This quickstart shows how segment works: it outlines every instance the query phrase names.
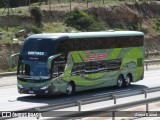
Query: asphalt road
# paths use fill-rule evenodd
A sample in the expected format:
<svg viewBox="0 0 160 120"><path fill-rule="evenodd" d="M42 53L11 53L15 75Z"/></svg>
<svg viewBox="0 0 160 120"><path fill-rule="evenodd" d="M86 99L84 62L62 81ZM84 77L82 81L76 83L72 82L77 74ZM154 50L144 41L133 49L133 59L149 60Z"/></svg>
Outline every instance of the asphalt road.
<svg viewBox="0 0 160 120"><path fill-rule="evenodd" d="M50 97L45 96L43 97L37 97L33 95L21 94L20 95L17 91L16 81L16 77L14 76L0 78L1 83L4 83L7 81L11 81L12 84L7 86L4 86L4 84L0 87L0 110L6 111L17 110L28 108L37 107L46 105L55 104L61 102L67 101L78 100L82 98L86 98L90 96L97 96L105 94L113 93L117 91L123 92L127 92L129 90L134 90L148 88L160 86L160 71L159 69L157 70L151 70L145 71L145 73L144 80L137 82L133 84L129 87L128 88L116 89L115 87L99 89L87 91L76 93L76 95L74 96L69 96L61 95ZM93 109L99 106L99 107L105 105L102 103L98 105L94 105L91 107L84 107L84 110L90 110L87 108L93 108ZM144 98L143 94L141 97L139 95L139 97L132 98L130 97L131 100L136 100L134 99L140 98ZM123 102L125 102L129 101L129 99L124 99ZM158 94L154 94L150 96L160 95ZM113 101L109 102L111 103L106 103L108 104L113 103ZM120 102L122 101L118 100L119 103L122 103Z"/></svg>

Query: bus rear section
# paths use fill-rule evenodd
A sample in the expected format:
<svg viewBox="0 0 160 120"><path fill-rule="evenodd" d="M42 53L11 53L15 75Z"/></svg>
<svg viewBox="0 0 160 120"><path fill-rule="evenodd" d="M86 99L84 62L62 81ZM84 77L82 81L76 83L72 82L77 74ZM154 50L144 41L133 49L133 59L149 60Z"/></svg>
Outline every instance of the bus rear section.
<svg viewBox="0 0 160 120"><path fill-rule="evenodd" d="M136 48L132 47L134 48L120 48L110 49L83 51L70 52L69 54L66 71L63 76L63 80L67 82L67 83L72 82L73 86L72 87L74 88L76 84L76 91L88 90L89 89L99 88L112 86L116 86L120 88L125 86L125 88L129 86L131 82L136 82L143 79L144 70L143 65L144 65L143 50L142 48ZM100 55L100 57L97 56Z"/></svg>

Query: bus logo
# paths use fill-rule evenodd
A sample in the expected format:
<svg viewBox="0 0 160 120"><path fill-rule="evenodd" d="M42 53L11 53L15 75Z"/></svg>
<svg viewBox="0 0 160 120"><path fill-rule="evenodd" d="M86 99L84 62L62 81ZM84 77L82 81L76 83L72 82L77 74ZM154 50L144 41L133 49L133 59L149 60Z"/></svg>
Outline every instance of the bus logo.
<svg viewBox="0 0 160 120"><path fill-rule="evenodd" d="M101 60L105 60L107 57L107 53L103 53L93 54L89 52L85 52L84 58L84 62L93 61Z"/></svg>
<svg viewBox="0 0 160 120"><path fill-rule="evenodd" d="M28 51L28 55L43 56L46 56L47 54L48 53L42 52L32 51Z"/></svg>

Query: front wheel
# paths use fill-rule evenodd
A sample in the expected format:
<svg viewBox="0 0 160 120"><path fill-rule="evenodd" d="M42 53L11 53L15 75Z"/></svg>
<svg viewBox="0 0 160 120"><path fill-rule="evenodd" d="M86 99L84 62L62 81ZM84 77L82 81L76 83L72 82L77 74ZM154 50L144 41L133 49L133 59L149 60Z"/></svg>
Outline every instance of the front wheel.
<svg viewBox="0 0 160 120"><path fill-rule="evenodd" d="M66 89L66 94L69 95L73 95L75 91L74 86L74 84L70 83L68 83Z"/></svg>
<svg viewBox="0 0 160 120"><path fill-rule="evenodd" d="M120 88L122 87L124 83L123 77L124 76L120 75L117 80L117 87Z"/></svg>

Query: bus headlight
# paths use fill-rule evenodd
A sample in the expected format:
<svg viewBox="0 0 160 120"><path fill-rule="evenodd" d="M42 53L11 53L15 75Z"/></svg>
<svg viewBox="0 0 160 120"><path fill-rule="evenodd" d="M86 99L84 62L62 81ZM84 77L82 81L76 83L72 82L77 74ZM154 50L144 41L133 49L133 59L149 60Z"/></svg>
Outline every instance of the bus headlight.
<svg viewBox="0 0 160 120"><path fill-rule="evenodd" d="M50 86L48 85L41 87L40 89L44 90L48 88Z"/></svg>
<svg viewBox="0 0 160 120"><path fill-rule="evenodd" d="M22 85L18 84L17 86L22 89L24 87Z"/></svg>

